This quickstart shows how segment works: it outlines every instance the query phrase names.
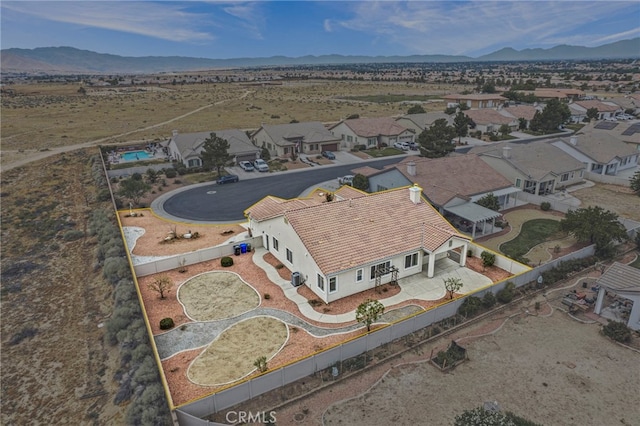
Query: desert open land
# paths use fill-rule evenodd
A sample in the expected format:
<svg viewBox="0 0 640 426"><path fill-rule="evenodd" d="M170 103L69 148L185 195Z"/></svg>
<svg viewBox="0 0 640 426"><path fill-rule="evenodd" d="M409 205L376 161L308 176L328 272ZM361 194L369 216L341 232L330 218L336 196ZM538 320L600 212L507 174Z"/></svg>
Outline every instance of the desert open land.
<svg viewBox="0 0 640 426"><path fill-rule="evenodd" d="M128 403L113 403L119 386L114 377L120 368L119 347L106 343L104 325L113 313L113 287L104 280L95 259L96 242L86 232L91 211L111 205L98 199L89 159L98 153L97 145L167 139L174 128L182 132L237 128L256 128L262 123L286 123L295 120L336 121L354 113L363 116L385 116L405 113L408 105L396 102L371 102L343 98L369 95L408 94L425 96L425 108L442 111L444 104L432 98L460 88L412 83L328 82L304 81L271 85L215 84L173 86L129 92L88 88L85 95L78 93L79 84L13 85L14 95L2 97L1 179L2 353L2 383L1 424L123 424ZM637 404L626 400L624 389L638 384L638 375L618 371L639 362L637 352L616 346L598 333L598 324L583 324L569 319L559 310L527 314L531 301L508 312L517 315L507 321L500 331L485 338L468 340L471 360L445 376L421 362L396 369L387 364L335 385L332 396L316 405L311 400L278 408L280 424L294 424L302 412L306 424L364 424L364 419L383 419L385 424L410 420L411 413L427 415L435 397L439 398L431 417L451 419L462 409L474 407L486 400L497 400L504 408L536 421L560 418L560 424L583 424L590 412L597 418L614 419L616 424L638 424ZM596 203L638 221L634 195L607 189L614 194ZM572 409L570 417L561 417L563 396ZM574 193L586 200L598 186ZM427 347L417 357L403 356L407 362L424 359ZM411 409L385 411L391 404ZM535 338L548 344L527 347ZM399 400L388 399L391 390L400 394ZM491 318L489 328L505 317ZM622 198L628 206L618 211ZM487 373L507 365L497 374ZM377 386L371 386L390 370ZM433 345L446 346L446 339Z"/></svg>

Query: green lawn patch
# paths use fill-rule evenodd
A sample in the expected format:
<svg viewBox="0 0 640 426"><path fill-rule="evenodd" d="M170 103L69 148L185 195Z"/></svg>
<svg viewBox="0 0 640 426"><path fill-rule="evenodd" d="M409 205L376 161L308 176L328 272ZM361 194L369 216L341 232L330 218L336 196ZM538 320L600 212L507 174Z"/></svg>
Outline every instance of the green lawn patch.
<svg viewBox="0 0 640 426"><path fill-rule="evenodd" d="M545 241L559 237L560 227L559 221L548 219L534 219L523 223L521 230L518 236L512 240L504 243L500 245L500 251L511 258L518 258L523 256L533 247Z"/></svg>
<svg viewBox="0 0 640 426"><path fill-rule="evenodd" d="M640 256L638 256L635 261L630 264L629 265L635 268L640 269Z"/></svg>
<svg viewBox="0 0 640 426"><path fill-rule="evenodd" d="M373 149L361 151L364 152L372 157L383 157L397 155L402 154L404 151L395 148L389 147L381 149Z"/></svg>

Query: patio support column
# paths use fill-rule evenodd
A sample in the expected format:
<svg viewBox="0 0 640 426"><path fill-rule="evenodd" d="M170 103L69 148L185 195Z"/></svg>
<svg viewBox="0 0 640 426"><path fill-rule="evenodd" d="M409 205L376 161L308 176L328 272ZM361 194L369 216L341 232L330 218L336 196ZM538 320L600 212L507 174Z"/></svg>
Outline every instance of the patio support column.
<svg viewBox="0 0 640 426"><path fill-rule="evenodd" d="M463 267L466 265L466 261L468 248L468 244L469 243L465 242L461 249L461 252L459 264L462 268Z"/></svg>
<svg viewBox="0 0 640 426"><path fill-rule="evenodd" d="M495 217L493 217L492 220L491 232L492 234L495 230Z"/></svg>
<svg viewBox="0 0 640 426"><path fill-rule="evenodd" d="M434 274L435 266L435 253L431 252L433 253L429 253L428 265L427 276L429 278L433 278Z"/></svg>
<svg viewBox="0 0 640 426"><path fill-rule="evenodd" d="M594 311L595 314L600 315L603 306L605 293L606 293L606 289L605 288L601 286L598 292L598 294Z"/></svg>
<svg viewBox="0 0 640 426"><path fill-rule="evenodd" d="M475 239L476 226L476 222L472 222L472 238Z"/></svg>

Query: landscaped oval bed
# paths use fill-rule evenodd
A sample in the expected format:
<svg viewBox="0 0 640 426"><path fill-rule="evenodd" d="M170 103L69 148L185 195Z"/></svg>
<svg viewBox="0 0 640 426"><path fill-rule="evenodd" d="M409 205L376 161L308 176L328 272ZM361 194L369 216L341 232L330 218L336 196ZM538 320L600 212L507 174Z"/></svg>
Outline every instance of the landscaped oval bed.
<svg viewBox="0 0 640 426"><path fill-rule="evenodd" d="M178 291L178 299L185 309L186 314L195 321L210 321L234 317L259 306L260 298L256 291L246 283L236 273L214 271L195 276L183 284Z"/></svg>
<svg viewBox="0 0 640 426"><path fill-rule="evenodd" d="M566 234L561 231L559 221L551 219L533 219L527 221L522 224L520 232L515 238L500 245L500 251L510 257L516 259L524 255L535 246L545 241L553 239L560 239L566 237Z"/></svg>
<svg viewBox="0 0 640 426"><path fill-rule="evenodd" d="M259 316L240 322L227 329L198 356L188 368L187 377L194 383L205 386L211 386L227 384L241 379L256 370L255 362L261 356L265 356L268 361L281 349L288 339L288 329L286 324L273 317Z"/></svg>

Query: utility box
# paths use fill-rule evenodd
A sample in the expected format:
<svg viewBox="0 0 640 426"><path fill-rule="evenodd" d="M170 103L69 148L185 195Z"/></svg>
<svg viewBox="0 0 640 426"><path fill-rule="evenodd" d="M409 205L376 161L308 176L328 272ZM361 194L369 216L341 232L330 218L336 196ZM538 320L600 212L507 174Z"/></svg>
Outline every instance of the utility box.
<svg viewBox="0 0 640 426"><path fill-rule="evenodd" d="M293 272L291 276L291 284L295 287L299 286L302 284L300 272Z"/></svg>

